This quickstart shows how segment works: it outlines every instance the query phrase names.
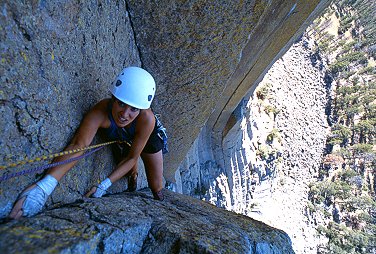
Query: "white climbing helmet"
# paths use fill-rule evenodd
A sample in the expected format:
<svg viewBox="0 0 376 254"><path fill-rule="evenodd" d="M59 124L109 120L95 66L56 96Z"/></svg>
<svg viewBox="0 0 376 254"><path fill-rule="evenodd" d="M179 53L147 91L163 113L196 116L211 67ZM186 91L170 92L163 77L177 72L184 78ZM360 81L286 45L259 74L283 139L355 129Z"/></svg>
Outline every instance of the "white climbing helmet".
<svg viewBox="0 0 376 254"><path fill-rule="evenodd" d="M112 85L111 92L116 98L125 103L133 107L140 109L148 109L150 106L155 94L156 85L154 80L150 73L143 69L139 67L127 67L120 73Z"/></svg>

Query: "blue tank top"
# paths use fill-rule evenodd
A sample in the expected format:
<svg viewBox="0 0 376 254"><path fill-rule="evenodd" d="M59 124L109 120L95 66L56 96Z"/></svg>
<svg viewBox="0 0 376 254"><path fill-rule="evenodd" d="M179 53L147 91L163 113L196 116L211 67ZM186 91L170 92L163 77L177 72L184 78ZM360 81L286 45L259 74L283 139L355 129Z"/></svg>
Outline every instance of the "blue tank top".
<svg viewBox="0 0 376 254"><path fill-rule="evenodd" d="M108 104L108 115L110 122L110 127L104 129L106 135L109 140L109 141L113 141L118 140L124 141L124 140L130 143L132 143L133 139L134 139L137 120L137 118L131 123L129 127L123 128L118 127L115 122L115 121L112 115L112 107L113 103L111 100Z"/></svg>

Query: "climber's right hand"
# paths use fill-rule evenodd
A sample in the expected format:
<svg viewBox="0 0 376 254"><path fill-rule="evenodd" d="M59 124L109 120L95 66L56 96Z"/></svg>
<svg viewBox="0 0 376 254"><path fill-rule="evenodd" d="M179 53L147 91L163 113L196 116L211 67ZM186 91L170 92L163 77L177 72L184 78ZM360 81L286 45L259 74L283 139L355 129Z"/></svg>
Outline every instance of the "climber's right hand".
<svg viewBox="0 0 376 254"><path fill-rule="evenodd" d="M49 195L52 193L58 182L55 178L50 175L46 175L43 179L32 185L23 191L17 199L9 216L12 219L18 219L22 217L22 216L26 217L30 217L35 215L40 212L41 212L47 200Z"/></svg>

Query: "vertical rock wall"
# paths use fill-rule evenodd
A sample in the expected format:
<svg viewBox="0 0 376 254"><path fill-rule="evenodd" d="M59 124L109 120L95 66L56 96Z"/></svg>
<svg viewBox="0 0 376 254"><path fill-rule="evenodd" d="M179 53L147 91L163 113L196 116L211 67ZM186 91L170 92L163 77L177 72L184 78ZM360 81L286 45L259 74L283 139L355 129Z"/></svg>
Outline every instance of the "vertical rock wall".
<svg viewBox="0 0 376 254"><path fill-rule="evenodd" d="M311 51L312 45L308 38L303 38L292 47L281 59L276 62L264 78L253 95L245 98L232 115L235 123L229 131L223 141L223 152L225 156L224 168L218 166L215 160L209 154L204 158L196 152L202 145L199 140L205 139L205 133L195 143L198 147L193 147L190 152L191 157L181 166L180 171L182 175L183 193L194 195L231 210L248 215L273 225L286 231L292 239L294 250L298 253L316 253L316 247L319 240L316 236L315 226L309 217L309 212L306 206L308 199L308 184L317 173L325 146L328 125L325 111L328 100L330 89L325 82L325 70L324 65L318 56ZM196 171L199 175L191 175ZM192 179L200 179L193 183Z"/></svg>
<svg viewBox="0 0 376 254"><path fill-rule="evenodd" d="M136 36L137 44L140 50L142 63L155 77L158 84L156 98L153 104L154 110L161 114L162 119L169 131L171 153L166 156L167 165L164 176L173 181L175 171L212 112L217 100L225 88L228 80L236 68L241 58L243 49L248 41L249 36L257 23L261 21L262 16L272 3L266 0L226 1L191 0L182 2L170 1L164 1L152 2L147 0L139 1L130 0L129 7Z"/></svg>
<svg viewBox="0 0 376 254"><path fill-rule="evenodd" d="M173 181L174 173L203 127L208 120L220 134L228 119L228 112L232 112L241 99L278 56L292 45L293 39L300 35L314 17L320 13L330 1L324 0L304 1L268 0L222 1L191 0L182 2L170 1L152 2L151 1L128 1L137 44L140 50L142 63L155 76L159 86L153 108L162 115L162 119L169 130L171 153L166 156L165 178Z"/></svg>
<svg viewBox="0 0 376 254"><path fill-rule="evenodd" d="M0 157L3 164L54 152L60 151L66 146L87 110L98 101L109 96L109 86L117 73L124 66L141 64L134 41L129 18L124 1L23 1L5 0L0 3L0 48L1 52L0 71L0 127ZM92 185L109 173L113 164L108 149L80 162L63 180L52 196L51 202L70 202L80 197ZM24 188L36 180L39 174L30 174L0 183L0 217L7 215L13 201ZM1 171L1 173L13 173L29 167ZM95 144L101 140L95 140Z"/></svg>

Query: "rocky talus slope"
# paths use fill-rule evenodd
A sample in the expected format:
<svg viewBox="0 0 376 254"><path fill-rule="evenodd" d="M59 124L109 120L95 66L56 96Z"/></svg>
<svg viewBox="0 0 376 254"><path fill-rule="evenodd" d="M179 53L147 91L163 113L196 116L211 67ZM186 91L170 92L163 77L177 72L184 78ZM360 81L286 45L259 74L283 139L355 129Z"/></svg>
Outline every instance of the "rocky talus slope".
<svg viewBox="0 0 376 254"><path fill-rule="evenodd" d="M316 236L314 221L307 208L309 184L317 174L325 145L328 128L326 110L331 87L326 84L324 64L312 50L313 43L305 37L299 41L280 59L272 67L252 95L245 98L233 114L234 124L223 140L224 166L219 166L210 153L201 153L206 141L204 132L196 142L187 159L180 167L183 192L202 198L227 209L253 217L286 231L292 239L294 250L298 253L316 253L316 247L320 240Z"/></svg>
<svg viewBox="0 0 376 254"><path fill-rule="evenodd" d="M294 253L291 247L291 242L286 233L245 216L236 214L184 195L165 191L166 198L163 202L152 200L150 189L133 193L126 193L108 196L100 199L84 199L71 204L47 211L30 219L24 219L0 225L0 249L2 253L153 253L252 253L256 254L281 253Z"/></svg>

